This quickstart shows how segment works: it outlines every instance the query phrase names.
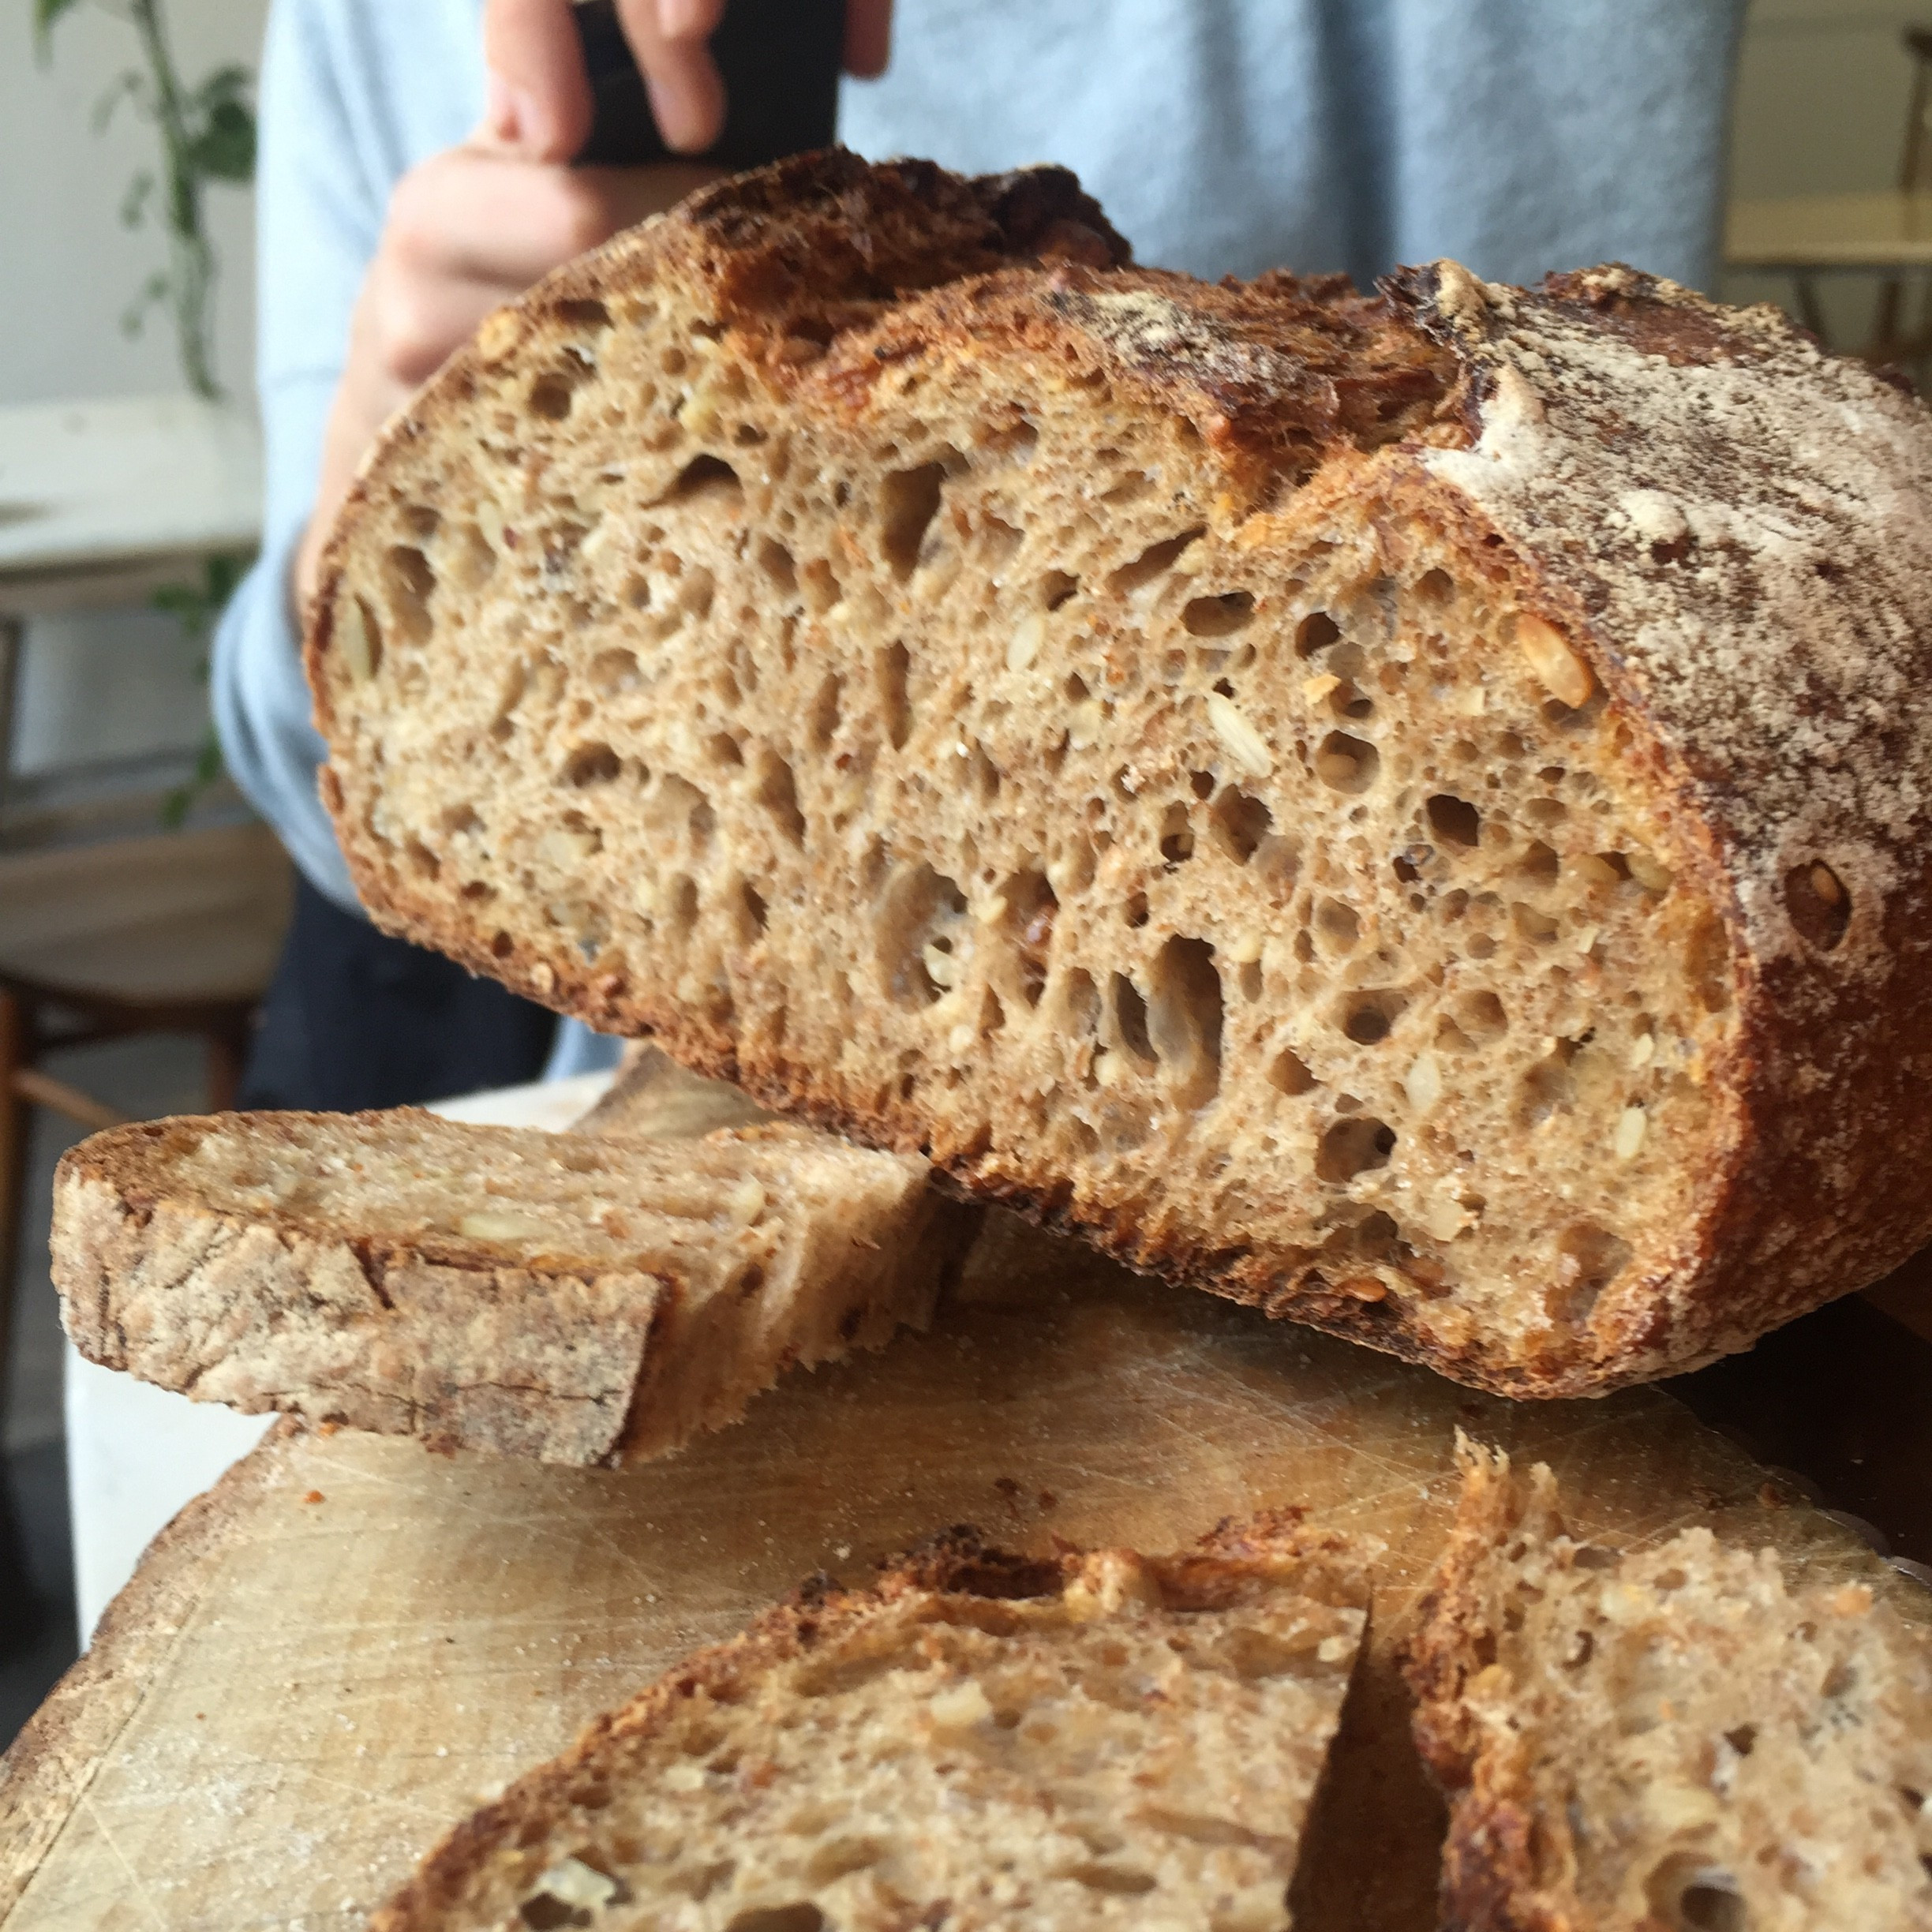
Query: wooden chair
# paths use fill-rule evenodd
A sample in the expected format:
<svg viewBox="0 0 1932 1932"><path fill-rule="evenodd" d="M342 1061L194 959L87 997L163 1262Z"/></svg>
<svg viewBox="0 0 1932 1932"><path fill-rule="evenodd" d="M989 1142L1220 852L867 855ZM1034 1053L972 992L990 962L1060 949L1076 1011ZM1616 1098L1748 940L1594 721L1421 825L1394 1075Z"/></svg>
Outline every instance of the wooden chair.
<svg viewBox="0 0 1932 1932"><path fill-rule="evenodd" d="M1915 66L1897 185L1894 190L1743 200L1733 204L1728 216L1724 253L1727 268L1791 275L1799 317L1822 339L1827 334L1816 283L1821 275L1852 272L1879 275L1879 298L1872 336L1859 353L1872 361L1919 364L1932 356L1932 301L1915 324L1904 316L1908 279L1932 287L1932 28L1908 28L1901 38Z"/></svg>
<svg viewBox="0 0 1932 1932"><path fill-rule="evenodd" d="M60 1048L140 1033L197 1033L206 1042L211 1108L232 1105L255 1009L268 983L289 914L291 874L280 846L264 826L249 824L0 856L0 1401L3 1401L9 1314L17 1271L32 1108L43 1105L91 1129L119 1123L124 1115L43 1068L43 1057Z"/></svg>

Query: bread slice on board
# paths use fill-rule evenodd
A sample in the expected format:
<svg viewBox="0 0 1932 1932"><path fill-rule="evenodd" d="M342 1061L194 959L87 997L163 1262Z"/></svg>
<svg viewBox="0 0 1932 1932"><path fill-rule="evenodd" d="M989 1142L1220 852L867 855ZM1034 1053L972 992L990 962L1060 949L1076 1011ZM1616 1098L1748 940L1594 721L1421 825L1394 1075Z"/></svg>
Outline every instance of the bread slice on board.
<svg viewBox="0 0 1932 1932"><path fill-rule="evenodd" d="M330 762L321 780L358 887L378 919L607 1031L643 1035L768 1103L878 1145L924 1153L972 1192L1075 1228L1123 1258L1518 1395L1586 1393L1701 1362L1885 1271L1932 1234L1932 422L1917 403L1765 309L1733 310L1618 266L1557 276L1533 292L1483 284L1452 262L1399 273L1372 298L1331 278L1213 286L1142 269L1064 171L971 180L833 153L721 183L565 270L491 320L391 427L349 500L324 564L306 650Z"/></svg>
<svg viewBox="0 0 1932 1932"><path fill-rule="evenodd" d="M773 1117L728 1083L691 1073L653 1045L639 1042L629 1045L613 1082L593 1106L572 1125L572 1131L597 1136L668 1139L694 1139L716 1131L771 1123Z"/></svg>
<svg viewBox="0 0 1932 1932"><path fill-rule="evenodd" d="M1726 1548L1701 1527L1621 1557L1574 1541L1563 1530L1554 1477L1544 1466L1517 1477L1506 1458L1464 1446L1459 1514L1409 1658L1418 1742L1452 1801L1443 1889L1443 1923L1473 1932L1926 1932L1932 1911L1932 1646L1861 1584L1788 1590L1776 1555Z"/></svg>
<svg viewBox="0 0 1932 1932"><path fill-rule="evenodd" d="M1039 1560L984 1548L969 1531L952 1531L887 1569L873 1590L811 1587L730 1642L691 1658L452 1832L373 1924L372 1932L479 1932L506 1925L594 1924L602 1932L886 1932L886 1928L1140 1928L1147 1932L1283 1932L1301 1838L1363 1637L1367 1597L1348 1544L1282 1518L1217 1531L1188 1552L1155 1559L1118 1548Z"/></svg>
<svg viewBox="0 0 1932 1932"><path fill-rule="evenodd" d="M96 1134L66 1155L56 1178L52 1260L67 1333L88 1358L202 1399L564 1463L616 1462L659 1453L741 1415L748 1400L788 1368L882 1345L901 1323L923 1326L960 1241L960 1211L933 1196L919 1162L848 1147L795 1128L751 1128L680 1140L581 1136L446 1121L414 1109L358 1115L234 1114L138 1124Z"/></svg>

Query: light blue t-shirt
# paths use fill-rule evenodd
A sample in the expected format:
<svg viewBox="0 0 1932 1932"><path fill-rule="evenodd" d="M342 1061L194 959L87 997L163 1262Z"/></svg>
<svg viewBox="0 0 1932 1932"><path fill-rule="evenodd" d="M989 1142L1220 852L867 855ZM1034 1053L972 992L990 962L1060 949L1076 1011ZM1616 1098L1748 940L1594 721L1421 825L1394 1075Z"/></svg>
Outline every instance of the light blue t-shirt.
<svg viewBox="0 0 1932 1932"><path fill-rule="evenodd" d="M967 173L1054 159L1073 167L1144 262L1208 275L1345 268L1365 286L1393 264L1452 256L1488 279L1530 282L1549 271L1619 259L1699 286L1710 281L1721 204L1726 110L1743 0L897 0L892 66L882 80L844 84L841 138L868 156L918 153ZM291 560L308 518L354 301L398 177L477 125L484 95L478 0L273 0L263 62L258 183L259 384L268 460L264 552L223 619L214 656L215 710L230 770L313 884L345 906L354 898L314 785L320 756L286 590ZM574 1035L552 1069L582 1063Z"/></svg>

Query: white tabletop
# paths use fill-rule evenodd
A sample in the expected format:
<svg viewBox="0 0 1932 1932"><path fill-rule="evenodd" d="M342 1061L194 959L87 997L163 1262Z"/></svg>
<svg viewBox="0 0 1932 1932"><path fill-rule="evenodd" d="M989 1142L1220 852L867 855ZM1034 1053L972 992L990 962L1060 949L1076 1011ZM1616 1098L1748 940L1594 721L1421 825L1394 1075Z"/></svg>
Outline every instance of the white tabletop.
<svg viewBox="0 0 1932 1932"><path fill-rule="evenodd" d="M84 1646L108 1602L131 1575L146 1545L182 1507L211 1485L257 1442L274 1418L242 1415L217 1405L197 1402L84 1361L69 1343L66 1349L65 1406L79 1631ZM560 1130L582 1117L610 1085L612 1074L597 1073L469 1096L433 1108L451 1118Z"/></svg>
<svg viewBox="0 0 1932 1932"><path fill-rule="evenodd" d="M0 407L0 586L10 578L127 566L155 558L250 549L260 541L261 482L260 435L252 414L233 404L215 404L184 395Z"/></svg>

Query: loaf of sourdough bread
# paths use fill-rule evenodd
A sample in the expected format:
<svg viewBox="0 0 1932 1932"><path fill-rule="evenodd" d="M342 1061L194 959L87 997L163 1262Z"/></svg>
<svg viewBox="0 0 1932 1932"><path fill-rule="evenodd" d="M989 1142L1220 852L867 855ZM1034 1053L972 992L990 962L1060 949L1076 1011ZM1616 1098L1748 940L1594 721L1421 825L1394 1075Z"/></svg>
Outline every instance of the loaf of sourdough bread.
<svg viewBox="0 0 1932 1932"><path fill-rule="evenodd" d="M799 1129L754 1127L693 1139L597 1138L445 1121L414 1109L358 1115L234 1114L138 1124L98 1133L66 1155L56 1176L52 1256L67 1333L88 1359L200 1399L565 1463L616 1462L659 1453L738 1417L784 1369L882 1345L901 1323L923 1326L964 1235L959 1209L934 1196L920 1162L850 1147Z"/></svg>
<svg viewBox="0 0 1932 1932"><path fill-rule="evenodd" d="M1567 1534L1548 1468L1515 1477L1506 1458L1465 1446L1459 1515L1409 1655L1418 1743L1452 1802L1443 1884L1443 1923L1471 1932L1926 1932L1932 1915L1932 1634L1909 1628L1862 1583L1787 1590L1776 1554L1726 1549L1702 1527L1620 1557Z"/></svg>
<svg viewBox="0 0 1932 1932"><path fill-rule="evenodd" d="M1129 1926L1163 1932L1284 1932L1301 1833L1339 1716L1366 1620L1365 1589L1346 1543L1280 1520L1219 1530L1192 1551L1161 1559L1115 1549L1036 1560L989 1550L956 1530L888 1569L871 1591L811 1588L730 1642L692 1658L453 1831L373 1923L372 1932L483 1932L501 1926L593 1924L602 1932L877 1932L923 1926L973 1932L1024 1925L1068 1932Z"/></svg>
<svg viewBox="0 0 1932 1932"><path fill-rule="evenodd" d="M979 180L830 154L724 182L567 268L491 320L391 427L351 496L325 560L306 652L330 761L321 781L361 893L382 923L822 1126L930 1159L968 1192L1076 1230L1122 1258L1521 1395L1587 1393L1703 1361L1889 1268L1932 1234L1932 886L1923 776L1932 766L1932 426L1917 403L1763 309L1733 311L1621 267L1557 276L1534 292L1485 285L1451 262L1397 275L1377 297L1281 273L1221 286L1126 266L1127 249L1063 171Z"/></svg>

